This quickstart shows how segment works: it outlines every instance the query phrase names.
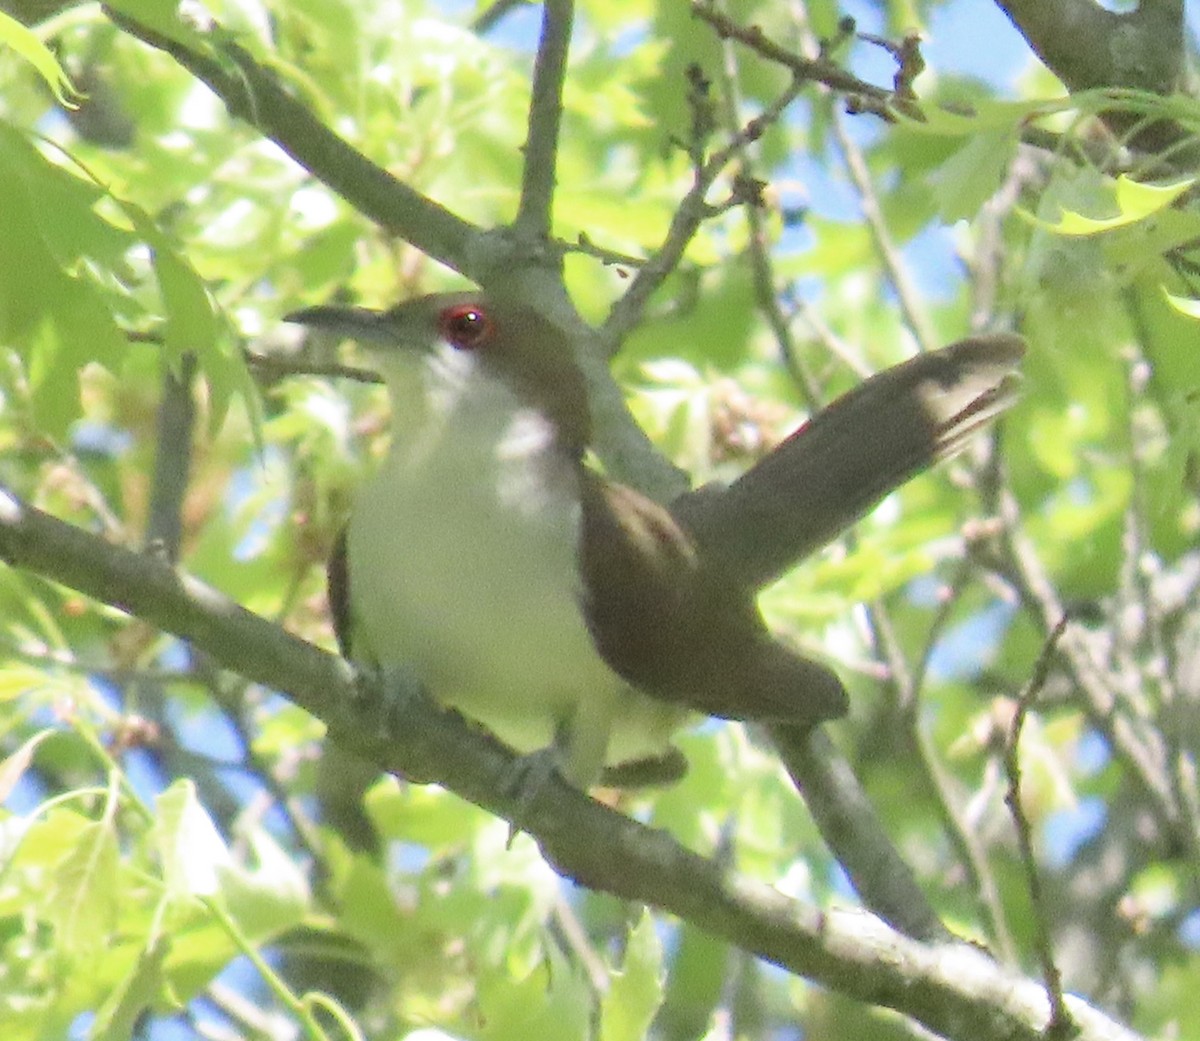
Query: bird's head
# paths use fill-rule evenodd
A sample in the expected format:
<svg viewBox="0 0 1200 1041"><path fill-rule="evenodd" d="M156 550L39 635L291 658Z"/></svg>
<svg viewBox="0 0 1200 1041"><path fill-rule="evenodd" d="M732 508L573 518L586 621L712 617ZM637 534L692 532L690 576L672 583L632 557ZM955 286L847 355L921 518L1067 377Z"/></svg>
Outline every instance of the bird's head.
<svg viewBox="0 0 1200 1041"><path fill-rule="evenodd" d="M535 409L553 423L563 443L579 451L587 443L590 426L585 383L572 354L571 343L563 331L528 305L499 300L474 290L422 296L383 311L356 307L318 306L288 314L284 320L355 340L365 348L390 387L394 408L417 393L428 399L439 395L454 397L466 389L504 388L516 407Z"/></svg>

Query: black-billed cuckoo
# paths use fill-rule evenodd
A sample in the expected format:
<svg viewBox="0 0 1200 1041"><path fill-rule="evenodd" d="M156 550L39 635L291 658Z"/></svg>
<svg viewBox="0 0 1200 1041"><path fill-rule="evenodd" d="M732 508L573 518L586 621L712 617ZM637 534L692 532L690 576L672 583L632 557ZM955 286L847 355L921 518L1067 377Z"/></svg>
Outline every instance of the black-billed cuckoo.
<svg viewBox="0 0 1200 1041"><path fill-rule="evenodd" d="M835 673L785 647L768 634L754 602L756 589L812 545L830 538L905 479L958 447L965 436L1013 400L1011 371L1023 351L1017 336L981 337L914 360L871 380L814 419L765 460L769 477L811 484L821 498L780 487L755 496L754 469L728 490L684 497L675 513L594 471L585 460L591 427L585 385L564 333L530 308L472 291L425 296L384 311L315 306L286 319L355 339L369 349L388 387L393 441L381 469L358 491L346 532L328 568L330 596L339 643L348 658L381 670L411 669L434 699L481 723L520 753L548 749L565 779L587 789L606 768L668 757L670 737L695 711L726 718L811 726L845 713L847 696ZM795 508L811 511L766 549L729 537L744 506L750 533L788 521ZM806 464L805 438L817 448Z"/></svg>

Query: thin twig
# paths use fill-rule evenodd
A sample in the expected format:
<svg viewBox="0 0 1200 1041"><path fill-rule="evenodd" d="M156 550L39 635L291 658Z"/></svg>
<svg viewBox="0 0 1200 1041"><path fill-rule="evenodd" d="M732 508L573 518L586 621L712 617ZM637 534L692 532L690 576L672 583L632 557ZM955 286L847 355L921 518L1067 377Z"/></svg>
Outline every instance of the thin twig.
<svg viewBox="0 0 1200 1041"><path fill-rule="evenodd" d="M860 379L865 379L874 374L875 370L864 358L860 349L838 336L810 303L790 289L785 292L785 297L791 304L796 314L823 348L832 356L838 359L851 372Z"/></svg>
<svg viewBox="0 0 1200 1041"><path fill-rule="evenodd" d="M1010 964L1018 964L1017 948L1008 926L998 884L981 838L965 819L961 808L960 785L943 764L927 728L921 725L921 695L930 661L938 640L974 571L969 561L963 559L947 593L942 599L926 634L925 646L917 658L912 677L913 691L910 709L904 716L917 754L917 763L923 773L948 836L965 871L968 885L977 896L1000 959Z"/></svg>
<svg viewBox="0 0 1200 1041"><path fill-rule="evenodd" d="M471 25L472 30L479 35L487 35L500 21L517 8L524 6L526 0L497 0L476 17Z"/></svg>
<svg viewBox="0 0 1200 1041"><path fill-rule="evenodd" d="M561 243L560 247L563 254L570 253L578 253L595 258L606 266L637 269L643 266L647 262L645 256L635 256L606 248L598 245L584 232L580 232L575 244Z"/></svg>
<svg viewBox="0 0 1200 1041"><path fill-rule="evenodd" d="M722 171L738 157L747 142L755 140L781 117L786 108L802 93L805 84L795 79L762 114L746 123L732 138L726 146L713 154L695 172L692 187L680 202L661 246L638 272L628 290L613 307L600 332L601 339L612 353L630 329L637 325L651 296L676 268L701 223L713 214L705 195Z"/></svg>
<svg viewBox="0 0 1200 1041"><path fill-rule="evenodd" d="M1106 736L1116 756L1139 784L1163 831L1179 837L1189 850L1196 838L1182 826L1166 764L1166 752L1161 734L1153 727L1141 726L1124 708L1125 697L1120 688L1120 678L1105 668L1086 631L1071 624L1057 644L1069 676L1080 695L1089 719ZM1056 589L1037 552L1021 530L1019 506L1011 492L1002 488L997 497L998 512L1002 521L1000 532L1001 559L991 563L997 574L1006 580L1037 625L1052 633L1066 612Z"/></svg>
<svg viewBox="0 0 1200 1041"><path fill-rule="evenodd" d="M709 24L721 38L735 40L749 47L762 56L789 69L797 80L806 83L820 83L833 90L857 96L864 105L877 107L882 115L893 95L891 91L866 82L847 72L834 62L825 57L810 59L794 53L770 40L757 25L748 27L739 25L706 0L693 0L692 11L694 15Z"/></svg>
<svg viewBox="0 0 1200 1041"><path fill-rule="evenodd" d="M173 563L178 561L181 547L183 506L191 467L195 413L193 386L197 365L195 353L189 351L184 353L177 368L167 359L163 358L162 395L158 409L156 451L149 511L144 543Z"/></svg>
<svg viewBox="0 0 1200 1041"><path fill-rule="evenodd" d="M921 295L895 242L885 219L869 168L862 151L849 132L844 114L835 110L832 115L832 129L843 157L846 169L857 192L862 213L870 231L888 279L895 291L903 316L921 351L934 350L937 345L937 336Z"/></svg>
<svg viewBox="0 0 1200 1041"><path fill-rule="evenodd" d="M783 310L773 270L762 206L752 199L742 205L742 211L749 227L749 252L756 300L759 310L766 319L778 346L778 351L807 407L813 413L825 404L816 382L799 357L788 319ZM725 122L729 128L736 130L740 106L736 52L727 38L722 49L722 98ZM753 178L755 174L754 156L750 153L752 142L745 142L740 150L741 176Z"/></svg>
<svg viewBox="0 0 1200 1041"><path fill-rule="evenodd" d="M811 59L790 51L771 40L756 26L741 26L716 9L709 0L693 0L693 13L710 24L721 37L739 41L766 59L790 69L797 78L816 83L846 95L846 111L851 114L869 113L888 121L894 120L899 111L911 119L923 119L921 104L911 96L911 79L915 63L904 59L913 49L913 40L892 46L901 59L895 82L895 90L887 90L854 77L828 58L828 48L821 48L819 59ZM1017 129L1021 142L1052 154L1058 154L1070 136L1035 125L1027 118ZM1109 151L1106 144L1098 148L1087 144L1083 149L1091 158L1083 165L1097 165L1096 159ZM970 106L962 105L954 108L959 115L970 116L975 112ZM1046 103L1053 112L1063 107L1057 98Z"/></svg>
<svg viewBox="0 0 1200 1041"><path fill-rule="evenodd" d="M1078 1028L1066 1006L1060 970L1055 962L1048 924L1048 916L1033 847L1032 830L1020 797L1021 769L1019 759L1019 741L1027 715L1045 685L1058 643L1067 627L1068 619L1065 613L1058 621L1042 649L1029 683L1019 698L1004 756L1009 785L1005 800L1013 819L1033 910L1035 943L1052 1009L1051 1018L1046 1030L1047 1038L1066 1038L1078 1033Z"/></svg>

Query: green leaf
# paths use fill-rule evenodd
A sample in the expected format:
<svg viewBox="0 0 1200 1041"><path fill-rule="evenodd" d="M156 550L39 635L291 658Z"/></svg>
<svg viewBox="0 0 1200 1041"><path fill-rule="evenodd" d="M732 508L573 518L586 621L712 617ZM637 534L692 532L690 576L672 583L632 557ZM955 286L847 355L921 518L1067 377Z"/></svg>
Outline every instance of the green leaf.
<svg viewBox="0 0 1200 1041"><path fill-rule="evenodd" d="M561 1041L582 1041L589 1036L590 995L578 969L567 962L555 945L546 945L543 963L521 978L515 979L502 969L482 972L478 982L478 996L483 1026L478 1035L484 1041L527 1041L531 1038L546 1037Z"/></svg>
<svg viewBox="0 0 1200 1041"><path fill-rule="evenodd" d="M35 413L47 431L61 438L80 411L78 374L88 362L99 361L113 369L127 346L113 318L113 290L100 286L92 267L110 267L131 239L98 216L93 209L100 195L92 185L47 162L21 133L0 123L0 179L5 185L4 235L0 235L0 338L20 351L28 367L31 398Z"/></svg>
<svg viewBox="0 0 1200 1041"><path fill-rule="evenodd" d="M1071 99L1056 99L1013 100L1001 99L973 99L969 113L942 106L928 106L923 109L920 118L911 118L898 111L892 113L902 132L920 135L948 136L969 138L981 133L996 131L1015 131L1033 119L1060 111L1071 106Z"/></svg>
<svg viewBox="0 0 1200 1041"><path fill-rule="evenodd" d="M600 1041L640 1041L647 1036L649 1027L663 999L663 953L653 917L644 908L640 918L629 934L621 970L611 973L609 990L601 1000Z"/></svg>
<svg viewBox="0 0 1200 1041"><path fill-rule="evenodd" d="M90 1041L123 1041L133 1036L139 1017L148 1009L160 1002L166 985L164 962L170 948L170 940L161 936L142 951L133 966L97 1011L89 1036Z"/></svg>
<svg viewBox="0 0 1200 1041"><path fill-rule="evenodd" d="M110 819L91 823L83 829L73 847L56 866L50 880L45 909L48 917L59 933L61 950L80 957L105 947L117 923L119 887L117 883L118 853L116 836Z"/></svg>
<svg viewBox="0 0 1200 1041"><path fill-rule="evenodd" d="M37 748L45 739L53 734L53 730L42 730L37 732L21 744L19 748L0 761L0 805L6 801L13 789L26 773L32 763L34 754ZM41 671L28 666L20 666L14 667L6 665L0 672L0 702L6 700L4 690L13 680L13 676L17 676L16 683L20 693L24 693L29 685L37 685L43 678Z"/></svg>
<svg viewBox="0 0 1200 1041"><path fill-rule="evenodd" d="M0 45L8 45L33 66L54 95L57 101L67 108L77 108L76 98L79 93L53 54L32 31L3 11L0 11Z"/></svg>
<svg viewBox="0 0 1200 1041"><path fill-rule="evenodd" d="M156 817L153 832L154 845L159 855L164 880L168 893L177 898L214 895L219 891L221 874L232 867L229 852L216 827L198 800L194 783L190 779L180 778L155 798Z"/></svg>
<svg viewBox="0 0 1200 1041"><path fill-rule="evenodd" d="M1163 286L1162 293L1170 306L1179 313L1189 318L1200 319L1200 299L1182 297L1171 293Z"/></svg>
<svg viewBox="0 0 1200 1041"><path fill-rule="evenodd" d="M1153 185L1133 181L1125 175L1120 175L1115 182L1114 199L1118 212L1115 216L1103 218L1088 217L1080 213L1064 209L1058 222L1046 222L1024 211L1019 211L1030 222L1064 236L1090 236L1134 224L1164 209L1195 183L1195 178L1188 178L1169 185Z"/></svg>
<svg viewBox="0 0 1200 1041"><path fill-rule="evenodd" d="M935 190L938 212L944 221L950 222L973 217L987 199L995 193L1006 173L1020 139L1014 127L1003 126L993 130L975 134L957 151L930 175L929 182Z"/></svg>
<svg viewBox="0 0 1200 1041"><path fill-rule="evenodd" d="M259 828L250 833L249 839L255 856L256 867L249 871L239 866L218 867L225 906L245 936L252 940L262 940L300 922L310 906L311 896L307 882L299 865L284 852L272 837Z"/></svg>
<svg viewBox="0 0 1200 1041"><path fill-rule="evenodd" d="M663 1021L674 1028L670 1033L679 1036L700 1037L712 1020L728 984L734 952L729 943L705 933L685 921L680 926L674 941L670 976L666 985L666 1000L661 1014Z"/></svg>
<svg viewBox="0 0 1200 1041"><path fill-rule="evenodd" d="M142 208L126 200L116 200L139 234L151 248L152 261L161 292L166 321L164 342L173 363L177 364L186 351L194 354L209 385L213 428L218 428L235 391L247 403L257 431L257 396L242 357L235 352L227 353L220 348L225 334L204 281L193 266L176 248L171 240Z"/></svg>

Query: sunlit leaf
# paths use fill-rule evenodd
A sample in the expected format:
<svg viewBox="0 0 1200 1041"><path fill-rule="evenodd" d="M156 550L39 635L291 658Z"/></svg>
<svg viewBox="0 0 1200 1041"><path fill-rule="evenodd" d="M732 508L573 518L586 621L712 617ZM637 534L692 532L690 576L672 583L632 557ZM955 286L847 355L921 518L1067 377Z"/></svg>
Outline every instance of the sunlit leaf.
<svg viewBox="0 0 1200 1041"><path fill-rule="evenodd" d="M1135 181L1123 174L1115 180L1114 199L1118 213L1113 217L1095 218L1065 209L1057 223L1049 223L1027 215L1027 219L1046 229L1065 236L1089 236L1134 224L1167 207L1196 182L1191 178L1160 186Z"/></svg>
<svg viewBox="0 0 1200 1041"><path fill-rule="evenodd" d="M32 31L3 11L0 11L0 46L7 44L34 67L61 105L71 108L77 107L78 92L53 54Z"/></svg>

